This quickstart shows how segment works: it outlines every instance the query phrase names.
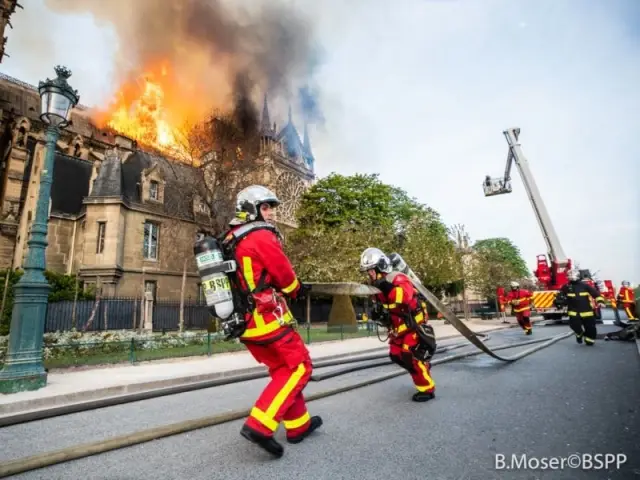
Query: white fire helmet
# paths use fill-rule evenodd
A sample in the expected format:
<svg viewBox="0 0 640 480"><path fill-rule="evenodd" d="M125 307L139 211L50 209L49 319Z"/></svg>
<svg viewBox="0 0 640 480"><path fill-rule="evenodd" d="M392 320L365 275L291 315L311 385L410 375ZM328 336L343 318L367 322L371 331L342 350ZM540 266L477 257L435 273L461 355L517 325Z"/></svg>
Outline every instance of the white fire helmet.
<svg viewBox="0 0 640 480"><path fill-rule="evenodd" d="M260 211L260 205L266 203L273 207L278 206L281 202L273 191L261 185L252 185L240 191L237 196L236 203L236 216L231 223L237 224L255 220L259 217Z"/></svg>
<svg viewBox="0 0 640 480"><path fill-rule="evenodd" d="M392 270L391 262L387 256L380 249L371 247L366 249L365 249L361 255L360 262L360 271L365 272L372 269L376 269L381 273L390 273Z"/></svg>

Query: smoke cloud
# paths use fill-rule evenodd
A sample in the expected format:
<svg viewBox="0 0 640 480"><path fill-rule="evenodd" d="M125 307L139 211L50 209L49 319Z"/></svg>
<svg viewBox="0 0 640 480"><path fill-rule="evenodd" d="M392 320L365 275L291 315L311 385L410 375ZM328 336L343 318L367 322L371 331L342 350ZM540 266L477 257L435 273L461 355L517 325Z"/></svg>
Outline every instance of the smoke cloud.
<svg viewBox="0 0 640 480"><path fill-rule="evenodd" d="M111 25L116 31L119 41L116 69L116 82L123 82L141 75L149 65L165 61L180 80L188 98L188 88L201 91L202 102L211 104L209 108L246 109L246 95L257 100L262 93L268 93L270 98L296 98L299 87L309 83L318 64L313 36L313 25L293 8L266 1L247 9L218 0L46 0L47 7L59 13L90 13L97 22Z"/></svg>

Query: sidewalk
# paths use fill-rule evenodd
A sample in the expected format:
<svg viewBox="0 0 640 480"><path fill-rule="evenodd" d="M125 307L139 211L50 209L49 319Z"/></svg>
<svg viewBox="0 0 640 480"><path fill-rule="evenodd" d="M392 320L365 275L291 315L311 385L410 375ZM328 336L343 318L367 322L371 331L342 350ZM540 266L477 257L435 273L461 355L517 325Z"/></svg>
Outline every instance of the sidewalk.
<svg viewBox="0 0 640 480"><path fill-rule="evenodd" d="M113 366L88 370L49 373L47 387L35 391L0 395L0 416L25 411L143 391L243 374L264 372L265 367L256 363L248 351L241 351L191 359L151 362L134 365ZM389 347L375 336L370 337L318 343L307 345L314 362L340 357L344 358L353 357L374 351L382 352ZM500 319L488 320L472 320L465 322L473 332L483 332L511 328L518 325L513 318L508 318L509 324L502 323ZM440 320L431 320L439 343L448 338L462 337L456 329Z"/></svg>

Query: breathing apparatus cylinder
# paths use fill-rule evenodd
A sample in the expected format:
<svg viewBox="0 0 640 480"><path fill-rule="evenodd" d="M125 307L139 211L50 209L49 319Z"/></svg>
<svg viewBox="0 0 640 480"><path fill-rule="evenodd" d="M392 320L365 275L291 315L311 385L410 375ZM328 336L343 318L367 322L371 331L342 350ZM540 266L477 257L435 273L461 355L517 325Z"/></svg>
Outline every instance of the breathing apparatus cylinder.
<svg viewBox="0 0 640 480"><path fill-rule="evenodd" d="M401 256L400 254L396 253L391 253L388 257L392 265L393 269L397 271L405 274L411 278L411 280L415 282L416 280L421 283L418 278Z"/></svg>
<svg viewBox="0 0 640 480"><path fill-rule="evenodd" d="M223 333L229 338L237 337L241 335L246 327L244 319L236 310L233 288L228 275L236 271L236 264L234 260L225 260L224 255L217 240L209 235L197 240L194 246L194 253L203 289L206 304L212 316L219 318L222 322Z"/></svg>
<svg viewBox="0 0 640 480"><path fill-rule="evenodd" d="M212 237L206 236L194 244L194 252L199 273L201 280L206 303L212 315L224 320L228 318L235 310L233 300L233 296L229 279L226 274L225 269L225 262L222 251L216 239Z"/></svg>

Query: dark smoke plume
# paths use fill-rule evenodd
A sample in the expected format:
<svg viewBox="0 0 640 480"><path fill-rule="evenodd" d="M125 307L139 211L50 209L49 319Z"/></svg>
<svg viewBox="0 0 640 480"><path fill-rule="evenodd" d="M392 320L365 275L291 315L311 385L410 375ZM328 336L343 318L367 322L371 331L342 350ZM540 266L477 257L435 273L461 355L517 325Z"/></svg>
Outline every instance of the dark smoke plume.
<svg viewBox="0 0 640 480"><path fill-rule="evenodd" d="M316 50L312 36L314 27L299 12L269 0L244 3L250 8L243 9L237 6L239 0L110 0L45 0L49 8L60 13L91 13L98 23L109 24L115 29L119 42L119 51L116 63L117 80L125 80L141 74L146 66L154 62L167 61L178 75L184 77L186 83L196 80L202 83L213 107L237 110L243 94L247 96L268 93L271 98L293 98L299 85L306 85L313 74Z"/></svg>

